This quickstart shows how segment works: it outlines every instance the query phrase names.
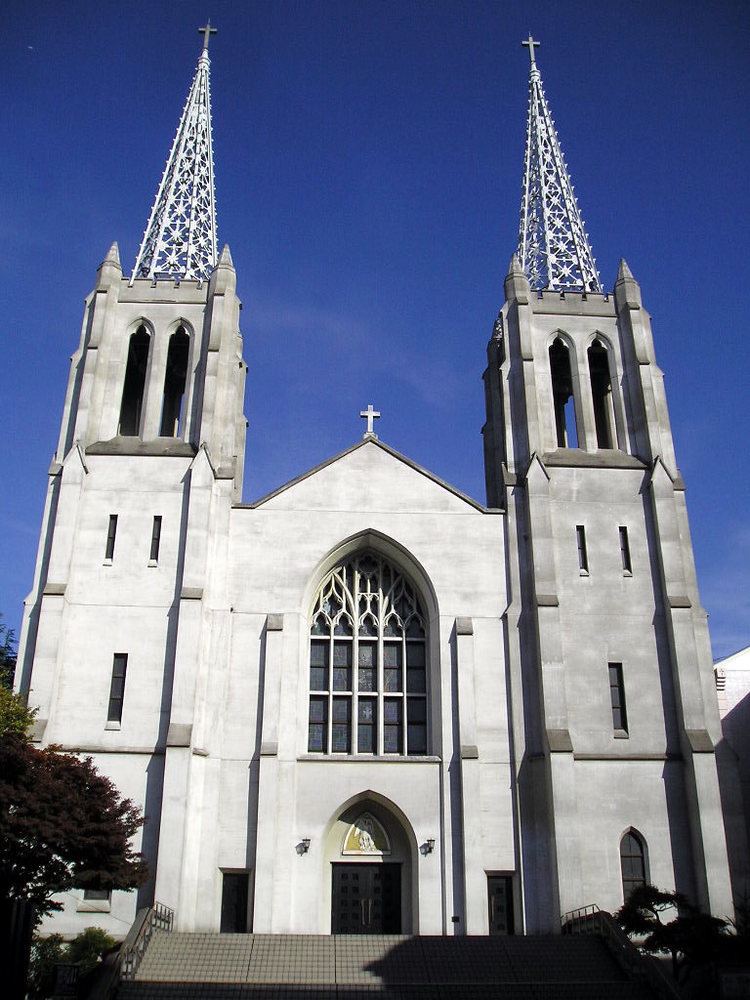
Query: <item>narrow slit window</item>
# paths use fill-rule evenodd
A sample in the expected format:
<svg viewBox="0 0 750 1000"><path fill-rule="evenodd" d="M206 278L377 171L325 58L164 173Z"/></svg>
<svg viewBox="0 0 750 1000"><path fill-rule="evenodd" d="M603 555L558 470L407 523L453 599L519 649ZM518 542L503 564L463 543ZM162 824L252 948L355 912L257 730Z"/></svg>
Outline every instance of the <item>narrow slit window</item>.
<svg viewBox="0 0 750 1000"><path fill-rule="evenodd" d="M632 574L632 569L631 558L628 534L628 530L626 526L619 526L619 537L622 566L623 573L628 574Z"/></svg>
<svg viewBox="0 0 750 1000"><path fill-rule="evenodd" d="M119 426L119 434L123 436L136 436L140 433L141 419L143 408L150 341L150 336L142 324L130 339L121 406Z"/></svg>
<svg viewBox="0 0 750 1000"><path fill-rule="evenodd" d="M617 732L627 733L628 728L622 666L621 663L608 663L611 707L613 728Z"/></svg>
<svg viewBox="0 0 750 1000"><path fill-rule="evenodd" d="M585 531L584 525L576 525L576 535L579 570L583 573L588 573L589 569Z"/></svg>
<svg viewBox="0 0 750 1000"><path fill-rule="evenodd" d="M549 353L557 448L578 448L578 436L572 375L569 349L559 336L550 347Z"/></svg>
<svg viewBox="0 0 750 1000"><path fill-rule="evenodd" d="M121 653L115 653L113 659L113 666L107 718L107 722L121 722L122 716L128 655Z"/></svg>
<svg viewBox="0 0 750 1000"><path fill-rule="evenodd" d="M189 352L189 336L181 325L170 338L166 366L160 435L166 437L178 437L182 434L184 421L183 406L187 375Z"/></svg>
<svg viewBox="0 0 750 1000"><path fill-rule="evenodd" d="M594 411L595 427L598 447L604 449L610 449L614 447L614 428L612 398L612 388L608 352L601 342L596 338L588 350L588 362Z"/></svg>
<svg viewBox="0 0 750 1000"><path fill-rule="evenodd" d="M159 557L160 541L162 522L162 516L158 515L153 517L152 531L150 549L150 554L149 558L151 562L157 562Z"/></svg>
<svg viewBox="0 0 750 1000"><path fill-rule="evenodd" d="M114 555L117 529L118 515L113 514L109 516L108 530L105 551L105 559L109 561L113 560Z"/></svg>

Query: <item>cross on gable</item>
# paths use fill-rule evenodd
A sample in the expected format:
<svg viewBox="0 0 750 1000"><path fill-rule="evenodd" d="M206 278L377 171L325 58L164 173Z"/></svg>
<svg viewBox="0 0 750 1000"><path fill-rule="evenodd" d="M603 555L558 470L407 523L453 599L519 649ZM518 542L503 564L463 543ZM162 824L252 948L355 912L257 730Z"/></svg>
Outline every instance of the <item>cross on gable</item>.
<svg viewBox="0 0 750 1000"><path fill-rule="evenodd" d="M210 19L205 26L198 29L199 33L203 34L204 41L203 42L203 51L207 51L209 44L210 36L217 33L217 28L210 26Z"/></svg>
<svg viewBox="0 0 750 1000"><path fill-rule="evenodd" d="M375 437L373 426L374 419L380 418L381 414L379 411L374 410L372 403L370 403L366 410L360 411L360 417L367 419L367 429L364 436L370 435Z"/></svg>

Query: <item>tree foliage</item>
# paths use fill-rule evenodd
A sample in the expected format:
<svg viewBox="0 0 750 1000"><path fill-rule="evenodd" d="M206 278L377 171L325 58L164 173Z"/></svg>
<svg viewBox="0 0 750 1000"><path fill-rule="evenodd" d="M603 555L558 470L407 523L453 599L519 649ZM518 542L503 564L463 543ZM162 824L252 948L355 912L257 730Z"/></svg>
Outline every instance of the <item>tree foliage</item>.
<svg viewBox="0 0 750 1000"><path fill-rule="evenodd" d="M97 927L88 927L74 938L68 946L65 960L79 965L82 975L84 975L95 967L99 962L103 953L113 948L116 943L114 938L101 928Z"/></svg>
<svg viewBox="0 0 750 1000"><path fill-rule="evenodd" d="M37 710L28 709L20 695L15 694L8 688L0 683L0 738L7 733L13 733L24 737L33 720Z"/></svg>
<svg viewBox="0 0 750 1000"><path fill-rule="evenodd" d="M79 965L81 976L85 976L99 964L102 954L115 946L115 940L100 927L88 927L66 945L61 934L34 937L27 986L28 996L33 1000L41 1000L52 996L55 988L56 968L58 964L69 963Z"/></svg>
<svg viewBox="0 0 750 1000"><path fill-rule="evenodd" d="M0 615L0 686L12 691L17 659L17 649L14 631L5 625Z"/></svg>
<svg viewBox="0 0 750 1000"><path fill-rule="evenodd" d="M627 934L637 937L639 946L648 953L671 954L674 978L679 981L683 973L715 961L722 952L727 935L728 921L703 913L681 893L662 890L650 885L644 885L636 888L615 916ZM667 919L670 914L675 914L671 919Z"/></svg>
<svg viewBox="0 0 750 1000"><path fill-rule="evenodd" d="M51 996L54 990L55 980L55 965L65 961L65 948L63 936L59 934L53 934L43 937L35 937L32 947L27 984L28 996L34 1000Z"/></svg>
<svg viewBox="0 0 750 1000"><path fill-rule="evenodd" d="M16 662L16 645L14 632L4 624L0 615L0 737L9 731L24 735L33 721L35 711L29 710L20 696L12 693Z"/></svg>
<svg viewBox="0 0 750 1000"><path fill-rule="evenodd" d="M74 888L111 889L131 889L142 883L147 873L145 862L133 851L130 841L143 822L140 812L131 801L122 799L111 781L97 772L91 760L52 748L36 749L20 734L9 732L0 738L0 898L32 900L39 916L62 907L51 899L53 894Z"/></svg>

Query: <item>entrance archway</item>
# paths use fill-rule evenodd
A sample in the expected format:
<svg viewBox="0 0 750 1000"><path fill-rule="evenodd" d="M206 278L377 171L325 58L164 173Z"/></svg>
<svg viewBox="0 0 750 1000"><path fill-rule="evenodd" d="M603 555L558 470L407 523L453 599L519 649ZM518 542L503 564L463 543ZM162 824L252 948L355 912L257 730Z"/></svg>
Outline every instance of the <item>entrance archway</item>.
<svg viewBox="0 0 750 1000"><path fill-rule="evenodd" d="M365 793L343 805L331 823L326 838L324 857L324 896L329 900L330 933L357 934L411 934L417 926L415 838L407 819L385 799L372 793Z"/></svg>

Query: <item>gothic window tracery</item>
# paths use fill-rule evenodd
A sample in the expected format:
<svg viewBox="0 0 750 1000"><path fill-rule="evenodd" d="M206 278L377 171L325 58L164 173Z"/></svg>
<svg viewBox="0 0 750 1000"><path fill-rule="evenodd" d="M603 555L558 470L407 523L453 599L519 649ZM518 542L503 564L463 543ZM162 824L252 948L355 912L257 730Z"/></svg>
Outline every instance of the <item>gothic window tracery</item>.
<svg viewBox="0 0 750 1000"><path fill-rule="evenodd" d="M426 616L415 588L401 572L375 552L365 551L351 556L328 573L318 591L311 616L308 747L310 753L393 755L423 755L427 753L427 711Z"/></svg>

